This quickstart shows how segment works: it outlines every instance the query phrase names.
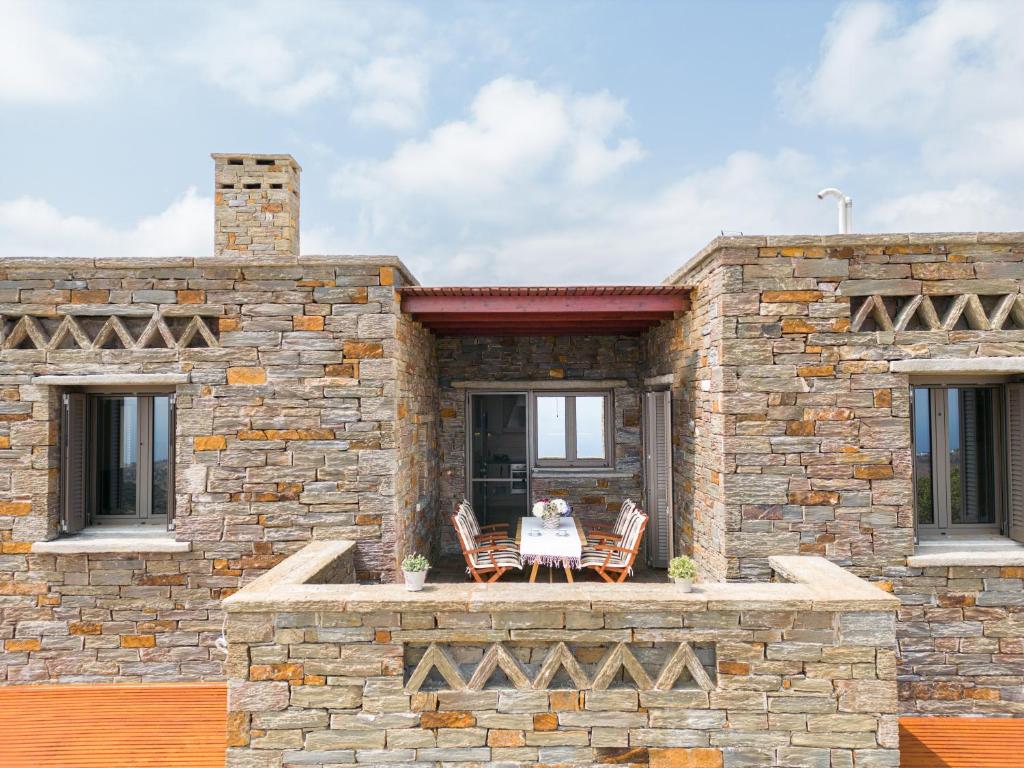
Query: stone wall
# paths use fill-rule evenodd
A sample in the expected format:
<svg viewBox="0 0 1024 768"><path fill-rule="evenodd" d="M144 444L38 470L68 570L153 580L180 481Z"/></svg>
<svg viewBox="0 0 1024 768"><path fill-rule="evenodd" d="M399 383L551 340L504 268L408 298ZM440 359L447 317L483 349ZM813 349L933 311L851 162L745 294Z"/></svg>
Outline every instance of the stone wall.
<svg viewBox="0 0 1024 768"><path fill-rule="evenodd" d="M693 265L669 278L711 298L709 359L710 419L712 447L720 456L721 475L711 474L710 483L721 487L727 577L764 580L769 554L821 554L861 575L879 575L885 567L901 563L913 550L909 375L890 370L891 361L936 357L1012 356L1024 354L1024 306L1020 291L1024 265L1024 245L1012 236L902 236L727 238L711 244Z"/></svg>
<svg viewBox="0 0 1024 768"><path fill-rule="evenodd" d="M408 554L421 553L431 558L438 551L441 529L444 524L439 498L439 445L438 426L440 403L437 361L434 336L419 324L402 315L397 326L398 352L396 360L398 405L397 415L398 465L396 473L395 558L398 563Z"/></svg>
<svg viewBox="0 0 1024 768"><path fill-rule="evenodd" d="M224 655L213 646L222 629L221 596L234 590L220 585L238 585L237 571L227 561L205 559L202 552L180 554L162 553L86 554L26 554L22 579L0 583L0 601L4 606L2 670L8 683L61 682L221 679Z"/></svg>
<svg viewBox="0 0 1024 768"><path fill-rule="evenodd" d="M68 659L83 659L97 675L187 678L209 676L219 659L207 647L220 621L219 600L311 540L343 537L357 541L356 567L362 579L390 579L395 571L395 547L381 537L408 502L407 473L400 472L404 428L396 428L400 399L422 413L421 395L398 391L396 361L412 359L398 348L395 284L407 279L399 262L386 259L304 258L252 264L227 256L202 259L7 259L0 268L0 638L9 652L0 657L0 679L13 681L65 677ZM176 408L174 537L191 551L168 558L143 551L108 558L93 545L88 558L33 555L33 544L56 537L59 512L59 420L61 385L38 383L36 376L103 374L107 383L142 374L177 375ZM72 634L72 624L98 625L97 636ZM119 649L120 640L152 644Z"/></svg>
<svg viewBox="0 0 1024 768"><path fill-rule="evenodd" d="M895 593L903 603L898 613L897 634L899 653L899 691L902 713L921 715L1024 715L1024 567L1020 566L966 565L916 566L895 569L889 574Z"/></svg>
<svg viewBox="0 0 1024 768"><path fill-rule="evenodd" d="M716 270L721 260L713 258L687 277L687 284L696 286L690 295L691 305L689 312L679 314L645 334L644 375L655 378L671 375L673 470L673 530L676 553L691 555L697 561L701 581L720 581L726 578L727 562L725 553L727 522L721 479L724 469L721 440L725 422L716 408L717 377L715 346L722 338L723 314L728 314L728 297L723 298L722 274Z"/></svg>
<svg viewBox="0 0 1024 768"><path fill-rule="evenodd" d="M484 766L583 765L681 766L828 765L898 766L893 615L897 600L815 558L783 558L782 569L801 583L765 585L754 598L749 585L707 585L705 594L685 594L670 585L609 585L585 594L570 585L442 585L415 595L396 585L307 590L293 580L258 583L229 600L229 768L248 766L384 764L427 765L467 763ZM296 561L332 556L328 546L294 556Z"/></svg>
<svg viewBox="0 0 1024 768"><path fill-rule="evenodd" d="M627 384L613 389L615 468L605 471L531 470L531 497L553 496L566 497L586 524L611 524L625 498L641 499L642 448L640 418L640 366L641 342L636 336L482 337L462 336L438 338L437 352L440 381L441 507L447 515L466 495L466 390L452 385L457 382L529 382L622 380ZM447 536L447 550L455 549L454 537Z"/></svg>

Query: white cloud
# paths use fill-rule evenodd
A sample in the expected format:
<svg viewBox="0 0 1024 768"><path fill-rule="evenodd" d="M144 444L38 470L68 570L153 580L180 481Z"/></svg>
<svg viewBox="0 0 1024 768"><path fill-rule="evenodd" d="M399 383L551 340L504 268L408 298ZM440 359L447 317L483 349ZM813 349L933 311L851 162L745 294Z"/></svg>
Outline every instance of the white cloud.
<svg viewBox="0 0 1024 768"><path fill-rule="evenodd" d="M905 6L875 2L846 5L836 14L823 40L821 59L809 77L789 77L781 86L788 112L800 119L851 127L869 132L910 137L920 142L926 167L937 172L960 172L970 169L1000 173L1024 169L1024 101L1021 96L1024 73L1024 3L1001 0L941 0L908 22Z"/></svg>
<svg viewBox="0 0 1024 768"><path fill-rule="evenodd" d="M46 201L38 198L24 197L0 203L0 256L61 257L205 256L213 254L213 200L199 196L195 189L189 189L160 213L142 218L132 228L116 229L95 218L64 214Z"/></svg>
<svg viewBox="0 0 1024 768"><path fill-rule="evenodd" d="M866 220L878 231L973 231L1017 229L1021 226L1020 207L1007 204L1004 194L992 186L978 181L965 181L951 188L924 190L890 198L868 208Z"/></svg>
<svg viewBox="0 0 1024 768"><path fill-rule="evenodd" d="M432 45L424 44L424 20L415 8L393 3L349 4L311 0L291 5L282 13L280 3L265 0L249 5L242 13L236 4L211 6L198 33L177 53L177 58L197 68L204 80L256 106L290 114L332 100L346 104L355 122L402 130L414 128L422 118L429 82L430 65L437 53Z"/></svg>
<svg viewBox="0 0 1024 768"><path fill-rule="evenodd" d="M393 222L395 211L408 206L445 206L469 215L503 218L536 204L545 205L567 193L566 187L594 186L642 156L639 143L631 138L615 142L611 137L626 120L625 106L604 92L579 96L549 91L529 81L504 76L483 86L474 98L467 119L450 121L435 128L423 139L402 142L390 157L378 162L356 162L343 169L335 178L335 189L343 196L354 197L369 207L375 220Z"/></svg>
<svg viewBox="0 0 1024 768"><path fill-rule="evenodd" d="M0 102L28 104L60 104L84 102L105 92L118 75L118 60L128 53L126 47L111 40L76 33L72 28L72 21L62 8L50 3L9 0L4 3L0 30Z"/></svg>
<svg viewBox="0 0 1024 768"><path fill-rule="evenodd" d="M357 122L381 125L405 132L417 126L424 111L428 82L428 73L424 62L409 58L381 57L372 60L366 66L357 68L353 75L353 82L357 98L352 111L352 119Z"/></svg>

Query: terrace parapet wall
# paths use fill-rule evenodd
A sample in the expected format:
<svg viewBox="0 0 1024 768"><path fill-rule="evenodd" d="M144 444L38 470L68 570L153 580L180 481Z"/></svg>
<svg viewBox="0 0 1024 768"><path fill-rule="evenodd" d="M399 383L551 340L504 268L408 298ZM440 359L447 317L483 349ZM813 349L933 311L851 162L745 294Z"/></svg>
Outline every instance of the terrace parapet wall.
<svg viewBox="0 0 1024 768"><path fill-rule="evenodd" d="M576 585L438 584L414 594L397 585L330 584L315 576L351 554L351 542L315 542L226 601L229 650L229 768L299 765L338 766L377 763L429 766L468 764L504 766L622 764L650 766L831 765L898 766L894 598L820 558L772 557L775 576L788 584L707 584L689 595L670 584Z"/></svg>
<svg viewBox="0 0 1024 768"><path fill-rule="evenodd" d="M402 455L414 437L397 424L402 406L421 412L433 403L403 372L410 353L399 349L396 286L412 280L396 258L261 256L257 259L238 254L196 259L6 259L0 267L0 644L0 680L189 679L221 675L221 655L212 647L221 626L220 600L312 540L343 537L357 542L354 566L365 579L391 579L396 572L395 543L383 537L409 503ZM60 486L59 425L61 391L90 383L111 386L157 385L176 394L174 531L155 547L143 540L129 552L110 544L57 542Z"/></svg>

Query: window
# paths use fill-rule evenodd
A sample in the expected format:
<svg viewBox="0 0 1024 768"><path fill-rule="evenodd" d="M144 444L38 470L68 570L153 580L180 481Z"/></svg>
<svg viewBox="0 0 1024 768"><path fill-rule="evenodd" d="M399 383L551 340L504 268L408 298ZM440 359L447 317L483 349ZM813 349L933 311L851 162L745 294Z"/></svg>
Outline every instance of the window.
<svg viewBox="0 0 1024 768"><path fill-rule="evenodd" d="M913 387L913 431L915 499L917 527L922 535L946 535L951 533L998 529L1001 520L1003 473L1006 461L1002 426L1002 388L993 386L969 386L931 387Z"/></svg>
<svg viewBox="0 0 1024 768"><path fill-rule="evenodd" d="M173 501L173 395L164 393L119 393L115 394L71 392L64 395L62 435L62 527L65 532L74 532L88 525L137 524L167 525L172 517Z"/></svg>
<svg viewBox="0 0 1024 768"><path fill-rule="evenodd" d="M607 393L535 393L533 397L535 426L534 450L537 466L604 467L611 465L612 450L611 439L611 396Z"/></svg>

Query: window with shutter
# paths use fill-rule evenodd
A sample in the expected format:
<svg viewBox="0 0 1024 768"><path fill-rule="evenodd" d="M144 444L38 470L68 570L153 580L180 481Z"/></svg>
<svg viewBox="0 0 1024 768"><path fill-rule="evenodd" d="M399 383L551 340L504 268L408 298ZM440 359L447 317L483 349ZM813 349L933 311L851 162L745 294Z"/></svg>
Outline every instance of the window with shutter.
<svg viewBox="0 0 1024 768"><path fill-rule="evenodd" d="M88 525L169 524L173 515L173 394L155 394L70 392L65 394L62 432L62 529L70 534Z"/></svg>
<svg viewBox="0 0 1024 768"><path fill-rule="evenodd" d="M1015 439L1012 427L1006 437L1001 415L1003 408L1004 388L1000 386L929 386L914 386L912 393L912 434L914 454L914 481L917 531L921 537L945 536L956 533L999 531L1005 505L1003 475L1008 443ZM1011 392L1006 395L1012 421Z"/></svg>

